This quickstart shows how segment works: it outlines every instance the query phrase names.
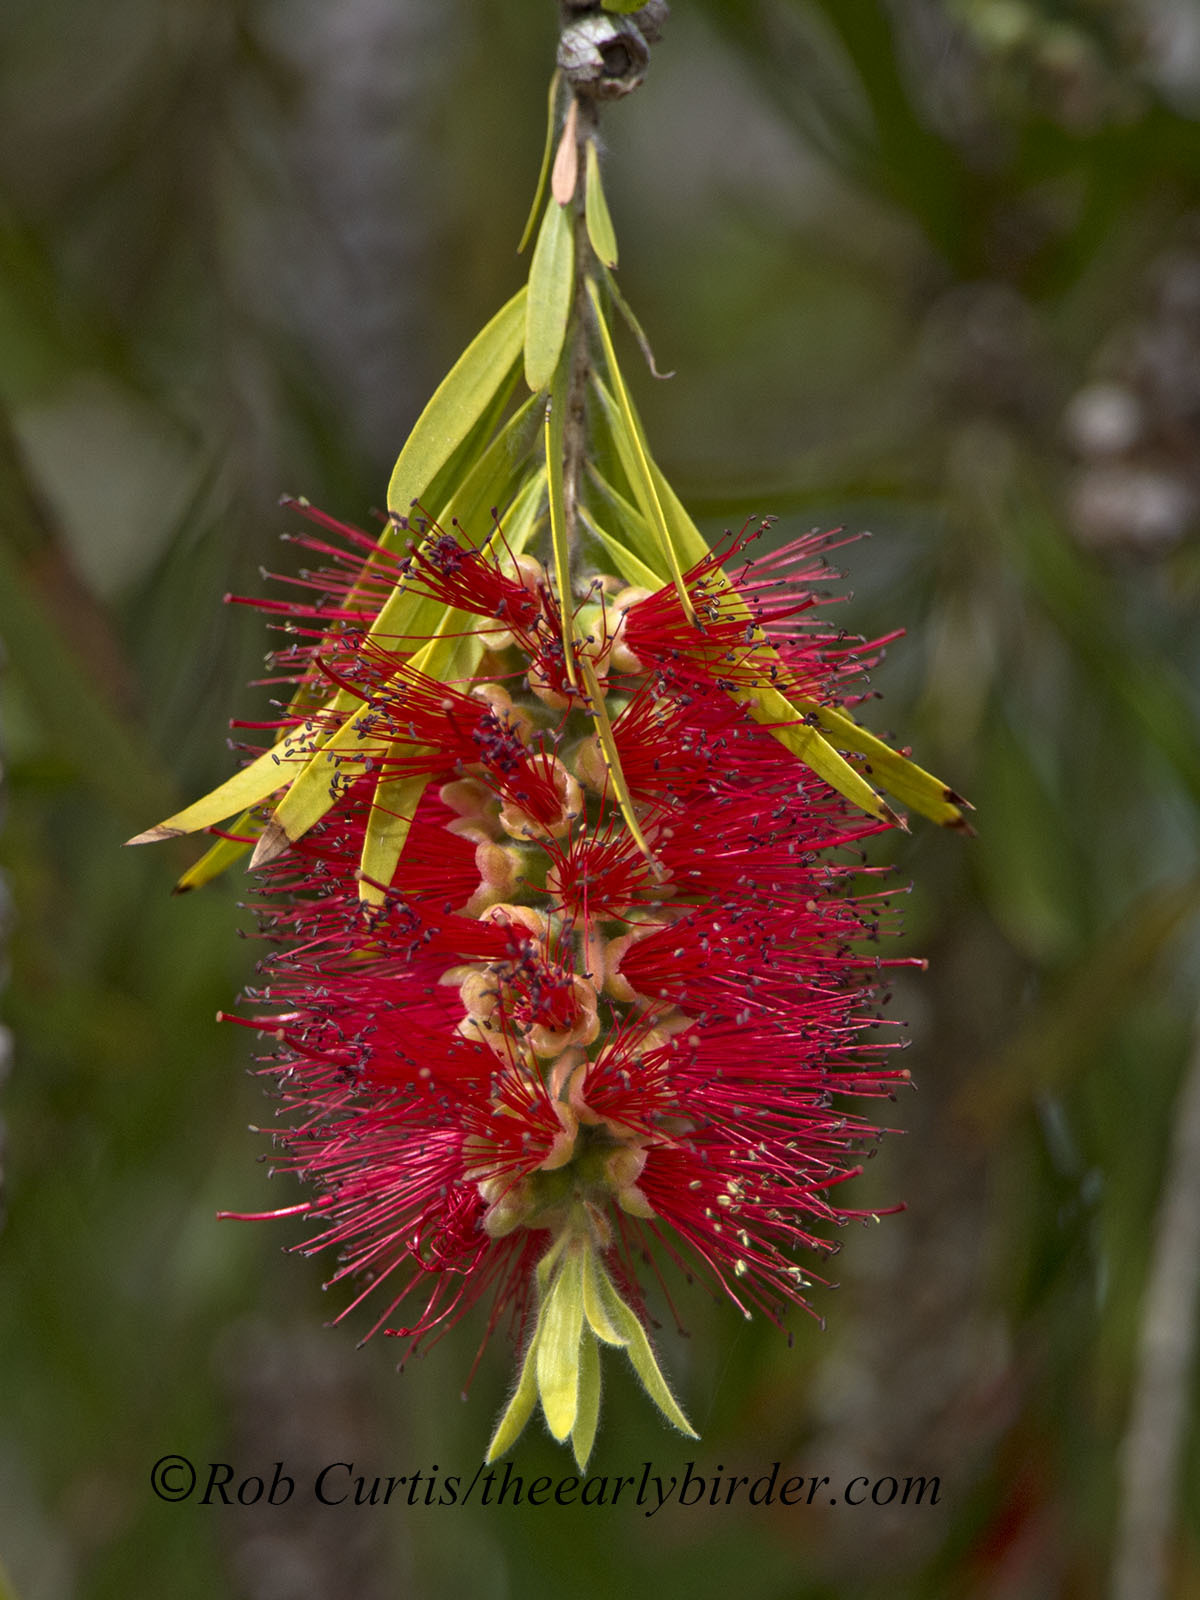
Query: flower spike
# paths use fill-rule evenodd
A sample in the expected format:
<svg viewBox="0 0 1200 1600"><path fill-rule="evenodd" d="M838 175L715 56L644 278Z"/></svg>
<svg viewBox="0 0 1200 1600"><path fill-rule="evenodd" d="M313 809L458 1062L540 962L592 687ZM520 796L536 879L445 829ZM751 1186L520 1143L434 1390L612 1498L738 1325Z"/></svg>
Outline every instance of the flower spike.
<svg viewBox="0 0 1200 1600"><path fill-rule="evenodd" d="M856 722L868 672L890 639L859 641L826 623L825 557L842 539L812 535L770 546L765 523L709 547L653 456L615 351L610 306L642 333L614 287L617 244L600 177L597 104L640 83L665 7L623 5L564 41L535 212L542 215L528 283L478 334L432 397L395 462L382 529L371 535L294 501L310 566L257 606L279 637L264 680L281 692L274 716L238 732L264 742L226 782L131 843L208 830L216 840L178 885L193 889L250 852L261 961L234 1022L256 1033L279 1108L274 1168L306 1185L309 1197L268 1214L305 1222L300 1253L332 1252L343 1309L416 1353L482 1304L486 1338L502 1327L525 1345L515 1388L487 1446L489 1462L509 1452L536 1411L585 1471L599 1427L603 1350L622 1351L666 1423L696 1437L652 1350L639 1268L675 1263L750 1316L813 1312L811 1260L834 1252L831 1229L861 1215L841 1199L878 1134L869 1106L907 1084L900 1030L880 1013L891 971L921 962L887 952L899 926L885 874L862 846L902 822L886 795L945 826L963 827L965 801ZM591 37L611 24L626 47L619 72Z"/></svg>

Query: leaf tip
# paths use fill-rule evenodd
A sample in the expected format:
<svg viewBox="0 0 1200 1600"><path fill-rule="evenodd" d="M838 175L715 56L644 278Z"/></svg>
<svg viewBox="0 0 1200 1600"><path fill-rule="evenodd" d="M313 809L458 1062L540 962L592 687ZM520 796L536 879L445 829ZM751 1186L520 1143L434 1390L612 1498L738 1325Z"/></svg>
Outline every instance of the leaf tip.
<svg viewBox="0 0 1200 1600"><path fill-rule="evenodd" d="M125 841L124 847L136 846L184 836L185 830L163 824L159 824Z"/></svg>
<svg viewBox="0 0 1200 1600"><path fill-rule="evenodd" d="M263 868L283 854L292 842L286 831L275 819L271 817L266 823L262 834L259 839L250 862L250 869L255 870Z"/></svg>

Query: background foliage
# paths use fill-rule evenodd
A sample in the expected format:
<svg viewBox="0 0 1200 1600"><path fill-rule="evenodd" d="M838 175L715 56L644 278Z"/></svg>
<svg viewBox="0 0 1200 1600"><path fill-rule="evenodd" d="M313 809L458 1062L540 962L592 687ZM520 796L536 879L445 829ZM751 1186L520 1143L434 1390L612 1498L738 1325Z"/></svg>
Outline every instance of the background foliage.
<svg viewBox="0 0 1200 1600"><path fill-rule="evenodd" d="M556 20L548 0L471 7L459 0L8 1L0 20L0 619L8 808L3 834L10 1031L0 1502L2 1557L22 1598L613 1594L631 1568L663 1595L1039 1596L1200 1592L1195 1275L1170 1269L1197 1230L1197 722L1200 579L1200 28L1188 0L682 0L643 91L604 117L624 285L673 380L638 392L659 460L710 530L773 510L787 532L838 523L875 534L846 553L856 630L910 629L877 675L874 715L977 803L978 838L965 842L919 824L897 850L910 894L907 947L930 955L931 974L899 987L919 1090L890 1109L898 1128L860 1185L860 1203L909 1207L845 1241L825 1332L798 1326L794 1343L684 1289L685 1340L664 1327L661 1348L704 1441L694 1451L660 1430L619 1373L611 1382L595 1472L704 1471L941 1476L938 1507L667 1510L654 1519L611 1511L211 1509L156 1502L147 1473L168 1450L257 1470L346 1459L368 1474L471 1470L504 1391L510 1354L494 1349L460 1405L475 1338L464 1326L398 1379L387 1347L324 1331L319 1267L280 1255L288 1227L216 1225L214 1211L286 1204L245 1124L268 1120L244 1039L207 1024L250 968L235 938L237 881L179 902L166 892L188 852L120 852L120 841L226 774L225 717L253 713L259 622L218 602L282 563L276 494L293 490L352 520L380 500L395 450L438 376L523 275L513 249L536 171ZM1156 1509L1167 1525L1165 1588L1146 1563ZM522 1467L566 1471L547 1441L529 1441Z"/></svg>

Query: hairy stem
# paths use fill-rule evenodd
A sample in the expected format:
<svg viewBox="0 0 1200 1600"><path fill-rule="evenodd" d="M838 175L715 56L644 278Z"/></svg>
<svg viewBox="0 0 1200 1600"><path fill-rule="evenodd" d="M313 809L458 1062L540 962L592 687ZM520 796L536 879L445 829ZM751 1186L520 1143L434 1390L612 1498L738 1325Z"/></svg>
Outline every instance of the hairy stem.
<svg viewBox="0 0 1200 1600"><path fill-rule="evenodd" d="M596 101L592 96L575 93L577 174L573 201L574 257L574 287L568 346L568 374L566 391L564 429L564 527L568 551L575 553L578 543L578 502L586 458L587 430L587 384L590 370L589 329L591 310L586 285L592 262L592 253L587 231L585 212L586 156L587 139L594 134L598 120Z"/></svg>

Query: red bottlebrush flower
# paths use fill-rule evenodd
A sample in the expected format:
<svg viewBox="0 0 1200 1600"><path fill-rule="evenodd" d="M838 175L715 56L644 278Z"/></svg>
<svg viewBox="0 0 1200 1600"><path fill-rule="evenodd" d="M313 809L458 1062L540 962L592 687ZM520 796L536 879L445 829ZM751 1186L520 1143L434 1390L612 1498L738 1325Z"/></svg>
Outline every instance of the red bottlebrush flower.
<svg viewBox="0 0 1200 1600"><path fill-rule="evenodd" d="M359 536L318 518L335 540L318 541L328 567L301 580L309 597L290 607L289 625L308 630L286 660L293 676L353 692L358 740L343 806L268 868L258 909L268 950L244 1020L274 1041L266 1064L283 1100L282 1163L315 1189L304 1210L317 1225L303 1250L339 1249L335 1280L359 1283L350 1305L372 1304L373 1326L417 1345L490 1296L488 1327L533 1325L519 1387L493 1439L492 1456L508 1448L539 1399L552 1431L586 1461L597 1421L599 1344L623 1346L664 1415L689 1432L645 1338L635 1264L649 1249L697 1268L746 1314L808 1307L804 1255L833 1249L825 1229L852 1216L838 1196L877 1130L844 1103L888 1095L908 1075L893 1064L896 1037L878 1026L879 990L893 961L872 953L892 915L859 846L887 825L858 817L754 714L753 687L764 680L825 706L862 693L856 677L878 651L827 629L812 586L826 542L809 537L727 575L752 540L742 536L684 575L694 622L671 585L649 593L597 577L567 630L544 572L530 557L495 559L436 532L372 583L403 581L476 617L491 670L447 685L410 664L417 641L367 637ZM376 909L363 911L355 879L380 777L425 785L411 812L400 870Z"/></svg>

